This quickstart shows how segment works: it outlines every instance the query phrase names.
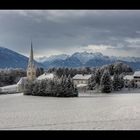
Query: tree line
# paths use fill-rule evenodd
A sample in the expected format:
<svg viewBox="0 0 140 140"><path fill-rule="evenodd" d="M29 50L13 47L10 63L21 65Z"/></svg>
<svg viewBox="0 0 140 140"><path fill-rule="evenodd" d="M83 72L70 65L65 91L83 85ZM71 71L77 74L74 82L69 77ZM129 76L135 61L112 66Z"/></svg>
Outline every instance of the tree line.
<svg viewBox="0 0 140 140"><path fill-rule="evenodd" d="M67 78L65 74L65 76L61 76L61 78L58 78L56 77L52 79L39 80L31 81L27 81L29 82L25 83L24 88L24 95L28 95L41 96L45 96L62 97L76 97L78 96L78 92L76 87L75 87L71 77L70 78L70 74Z"/></svg>
<svg viewBox="0 0 140 140"><path fill-rule="evenodd" d="M124 63L120 62L115 62L117 63L101 66L103 67L91 67L75 68L58 68L52 67L54 68L49 68L48 71L49 73L53 73L52 72L60 78L62 75L66 75L66 76L70 75L72 77L76 75L77 74L95 74L95 73L99 68L102 74L104 70L107 69L108 69L111 76L115 74L115 73L120 74L125 74L133 72L133 69L128 65Z"/></svg>
<svg viewBox="0 0 140 140"><path fill-rule="evenodd" d="M95 74L92 74L90 81L88 85L88 89L90 90L94 90L101 91L103 93L109 93L114 90L115 91L121 90L124 86L124 82L123 77L121 74L117 73L115 73L112 77L112 79L109 71L110 70L106 68L106 70L105 68L103 72L102 69L101 70L100 68L96 70Z"/></svg>
<svg viewBox="0 0 140 140"><path fill-rule="evenodd" d="M0 87L10 85L16 84L19 80L21 77L26 77L26 70L25 69L17 68L16 69L12 68L6 68L4 69L0 69ZM42 74L44 73L44 69L42 68L38 68L37 67L36 72L37 77Z"/></svg>

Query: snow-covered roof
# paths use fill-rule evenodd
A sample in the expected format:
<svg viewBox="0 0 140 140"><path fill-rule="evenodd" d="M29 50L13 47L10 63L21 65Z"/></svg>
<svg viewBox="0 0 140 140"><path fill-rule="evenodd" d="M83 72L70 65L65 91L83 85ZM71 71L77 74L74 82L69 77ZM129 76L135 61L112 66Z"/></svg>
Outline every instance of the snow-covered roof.
<svg viewBox="0 0 140 140"><path fill-rule="evenodd" d="M135 77L136 76L140 77L140 71L135 71L134 76Z"/></svg>
<svg viewBox="0 0 140 140"><path fill-rule="evenodd" d="M53 79L54 78L54 74L52 73L45 73L41 75L36 79L38 80L49 79Z"/></svg>
<svg viewBox="0 0 140 140"><path fill-rule="evenodd" d="M18 83L17 84L17 85L22 84L23 84L27 81L27 77L21 77Z"/></svg>
<svg viewBox="0 0 140 140"><path fill-rule="evenodd" d="M123 79L126 80L132 80L133 79L133 75L126 75L126 77L125 75Z"/></svg>
<svg viewBox="0 0 140 140"><path fill-rule="evenodd" d="M84 74L77 74L72 78L75 80L89 80L87 79L91 78L91 74L87 75L88 74L82 75Z"/></svg>
<svg viewBox="0 0 140 140"><path fill-rule="evenodd" d="M78 84L77 87L86 87L88 85L86 84Z"/></svg>

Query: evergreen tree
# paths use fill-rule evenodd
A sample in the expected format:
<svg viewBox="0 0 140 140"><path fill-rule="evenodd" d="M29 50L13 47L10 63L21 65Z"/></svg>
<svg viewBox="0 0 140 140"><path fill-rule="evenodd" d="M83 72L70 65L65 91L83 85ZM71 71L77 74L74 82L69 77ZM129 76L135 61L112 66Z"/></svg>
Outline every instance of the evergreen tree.
<svg viewBox="0 0 140 140"><path fill-rule="evenodd" d="M113 79L113 88L116 92L117 91L121 89L121 80L119 76L119 74L115 73Z"/></svg>
<svg viewBox="0 0 140 140"><path fill-rule="evenodd" d="M124 86L124 80L122 75L119 75L120 83L120 88L122 89Z"/></svg>
<svg viewBox="0 0 140 140"><path fill-rule="evenodd" d="M36 75L37 77L43 74L44 73L44 69L42 68L37 68L36 71Z"/></svg>
<svg viewBox="0 0 140 140"><path fill-rule="evenodd" d="M112 83L109 71L107 69L105 70L104 71L104 72L101 78L101 85L100 83L101 88L101 92L104 93L110 93L112 90Z"/></svg>
<svg viewBox="0 0 140 140"><path fill-rule="evenodd" d="M29 81L26 81L28 82L24 84L24 95L32 95L33 87L33 82Z"/></svg>
<svg viewBox="0 0 140 140"><path fill-rule="evenodd" d="M40 81L36 81L32 83L32 95L39 95L40 92L39 89L40 84L38 83L42 83Z"/></svg>
<svg viewBox="0 0 140 140"><path fill-rule="evenodd" d="M88 88L89 90L93 90L96 85L95 76L96 75L92 74L91 78L88 84Z"/></svg>
<svg viewBox="0 0 140 140"><path fill-rule="evenodd" d="M62 75L60 79L56 78L56 77L52 79L50 79L39 81L33 81L35 82L28 81L26 85L25 83L25 87L24 94L26 95L30 95L47 96L64 97L74 97L78 96L78 92L76 88L75 88L72 80L70 76L70 75L67 77Z"/></svg>
<svg viewBox="0 0 140 140"><path fill-rule="evenodd" d="M95 77L96 89L99 90L101 79L102 74L101 73L100 69L97 69L95 73ZM98 92L98 91L97 90L97 92Z"/></svg>

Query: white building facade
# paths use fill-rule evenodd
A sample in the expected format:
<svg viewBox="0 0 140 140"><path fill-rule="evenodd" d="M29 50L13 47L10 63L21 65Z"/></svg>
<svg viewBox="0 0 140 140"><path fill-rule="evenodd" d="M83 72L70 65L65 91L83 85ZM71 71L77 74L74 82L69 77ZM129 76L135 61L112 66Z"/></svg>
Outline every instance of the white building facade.
<svg viewBox="0 0 140 140"><path fill-rule="evenodd" d="M84 86L88 86L88 82L89 83L91 78L91 74L88 75L84 74L86 75L80 74L78 74L76 75L72 78L75 86L77 87Z"/></svg>

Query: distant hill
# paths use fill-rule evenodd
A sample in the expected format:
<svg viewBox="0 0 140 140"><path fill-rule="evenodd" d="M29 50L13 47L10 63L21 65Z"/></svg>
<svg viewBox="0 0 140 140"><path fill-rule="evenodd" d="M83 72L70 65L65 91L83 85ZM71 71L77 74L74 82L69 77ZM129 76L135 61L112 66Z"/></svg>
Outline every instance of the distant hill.
<svg viewBox="0 0 140 140"><path fill-rule="evenodd" d="M27 67L28 61L28 57L27 57L16 52L6 48L2 47L0 47L0 68L21 68L26 69ZM44 65L35 61L35 63L37 66L38 67L44 67Z"/></svg>

